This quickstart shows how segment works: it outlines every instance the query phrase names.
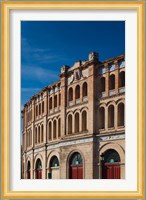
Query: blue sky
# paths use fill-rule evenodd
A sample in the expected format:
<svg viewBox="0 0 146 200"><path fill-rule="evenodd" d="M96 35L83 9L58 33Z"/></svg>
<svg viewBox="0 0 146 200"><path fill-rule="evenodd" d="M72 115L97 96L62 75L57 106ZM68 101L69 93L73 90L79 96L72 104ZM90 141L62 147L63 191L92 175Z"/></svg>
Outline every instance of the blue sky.
<svg viewBox="0 0 146 200"><path fill-rule="evenodd" d="M44 87L58 80L59 80L58 74L60 73L61 66L64 65L72 66L76 61L81 60L88 60L88 54L93 51L99 53L99 57L100 61L125 53L125 21L59 21L22 21L21 24L21 108L30 98L30 97L37 93Z"/></svg>

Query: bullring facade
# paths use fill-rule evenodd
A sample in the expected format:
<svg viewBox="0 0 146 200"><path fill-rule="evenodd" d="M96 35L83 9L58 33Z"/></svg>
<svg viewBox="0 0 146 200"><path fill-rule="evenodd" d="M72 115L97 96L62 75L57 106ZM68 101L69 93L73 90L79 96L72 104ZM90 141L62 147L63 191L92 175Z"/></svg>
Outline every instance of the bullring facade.
<svg viewBox="0 0 146 200"><path fill-rule="evenodd" d="M21 175L23 179L121 179L125 178L125 92L125 57L122 55L100 62L97 53L91 52L89 56L88 60L75 62L72 67L62 66L59 76L60 80L42 89L39 93L32 96L28 102L24 106L22 113L23 126L22 135L22 164Z"/></svg>

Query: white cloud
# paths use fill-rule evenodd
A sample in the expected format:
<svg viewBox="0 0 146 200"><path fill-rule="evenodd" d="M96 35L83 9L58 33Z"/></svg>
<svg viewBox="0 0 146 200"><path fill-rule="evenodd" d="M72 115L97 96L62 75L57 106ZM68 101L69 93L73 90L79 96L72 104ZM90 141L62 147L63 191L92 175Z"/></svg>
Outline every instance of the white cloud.
<svg viewBox="0 0 146 200"><path fill-rule="evenodd" d="M45 83L46 85L46 81L48 84L48 82L53 81L53 82L59 79L58 74L56 71L45 68L44 68L37 66L33 66L23 65L22 68L22 72L24 79L26 76L27 80L28 81L29 81L33 80L38 81L42 83Z"/></svg>

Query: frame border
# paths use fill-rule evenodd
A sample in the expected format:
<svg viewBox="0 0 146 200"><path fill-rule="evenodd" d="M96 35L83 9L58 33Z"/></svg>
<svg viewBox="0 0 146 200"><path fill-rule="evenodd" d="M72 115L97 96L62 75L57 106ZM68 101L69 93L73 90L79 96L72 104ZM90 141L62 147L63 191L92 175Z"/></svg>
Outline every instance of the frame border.
<svg viewBox="0 0 146 200"><path fill-rule="evenodd" d="M2 74L1 78L2 82L2 141L2 198L37 198L35 199L41 198L45 199L50 198L101 198L144 198L144 137L144 88L145 90L144 81L144 66L145 62L144 57L144 44L145 40L144 33L144 2L133 2L129 1L123 2L92 2L94 1L89 2L85 1L86 2L74 2L76 1L66 2L61 1L59 2L2 2L2 67ZM9 59L10 52L9 51L10 32L9 27L10 10L14 10L35 10L39 9L44 10L54 10L52 9L61 10L82 10L86 9L91 10L95 9L99 10L103 9L108 10L133 10L133 9L137 11L137 76L137 89L138 93L137 100L137 115L138 113L137 122L137 162L137 191L84 191L37 191L10 191L9 169L10 163L9 146L10 138L9 134L10 130L9 123L10 125L9 113L10 115L10 83L9 79L10 75L9 64L10 60Z"/></svg>

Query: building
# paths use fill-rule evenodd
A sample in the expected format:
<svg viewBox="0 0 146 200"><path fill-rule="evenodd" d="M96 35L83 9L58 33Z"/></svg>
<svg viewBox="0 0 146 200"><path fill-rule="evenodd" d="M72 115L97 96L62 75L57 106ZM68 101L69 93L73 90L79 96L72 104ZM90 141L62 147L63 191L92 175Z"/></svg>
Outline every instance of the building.
<svg viewBox="0 0 146 200"><path fill-rule="evenodd" d="M100 62L98 57L98 53L93 52L89 54L89 59L85 61L78 61L71 67L65 66L61 67L60 80L44 88L37 94L30 98L29 102L26 103L22 111L23 130L22 147L22 177L25 179L107 179L121 179L125 178L125 91L125 57L122 55Z"/></svg>

